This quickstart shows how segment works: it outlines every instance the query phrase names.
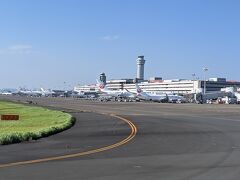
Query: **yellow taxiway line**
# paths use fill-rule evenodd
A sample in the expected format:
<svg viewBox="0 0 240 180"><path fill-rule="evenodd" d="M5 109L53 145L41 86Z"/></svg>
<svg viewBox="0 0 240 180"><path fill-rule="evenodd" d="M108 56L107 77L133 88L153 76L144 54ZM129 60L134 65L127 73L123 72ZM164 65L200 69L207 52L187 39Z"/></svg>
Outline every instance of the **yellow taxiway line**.
<svg viewBox="0 0 240 180"><path fill-rule="evenodd" d="M37 163L47 162L48 161L61 160L69 158L79 157L81 156L88 155L105 151L118 147L127 143L133 139L136 135L137 133L137 129L135 125L129 120L120 116L114 114L110 114L110 116L117 118L123 121L128 124L131 129L131 131L130 135L121 141L117 143L104 147L87 151L78 153L70 154L59 156L44 158L32 160L15 162L12 163L0 164L0 168L11 167L13 166L26 165Z"/></svg>

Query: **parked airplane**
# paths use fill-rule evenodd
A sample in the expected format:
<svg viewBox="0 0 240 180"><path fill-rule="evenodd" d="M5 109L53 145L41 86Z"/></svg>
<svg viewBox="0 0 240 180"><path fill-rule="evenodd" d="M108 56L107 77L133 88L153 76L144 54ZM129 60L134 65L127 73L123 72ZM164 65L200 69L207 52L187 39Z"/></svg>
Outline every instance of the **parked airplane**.
<svg viewBox="0 0 240 180"><path fill-rule="evenodd" d="M159 94L158 92L143 92L141 88L140 88L138 84L134 85L136 86L137 96L138 97L141 99L149 101L162 102L179 103L187 102L186 101L186 99L182 96L174 94L166 93Z"/></svg>
<svg viewBox="0 0 240 180"><path fill-rule="evenodd" d="M185 103L186 102L186 98L185 98L182 96L174 94L167 94L168 98L168 102L173 103Z"/></svg>
<svg viewBox="0 0 240 180"><path fill-rule="evenodd" d="M44 88L39 89L42 91L40 91L42 95L43 96L47 96L45 97L52 96L56 93L55 92L49 89L45 90Z"/></svg>
<svg viewBox="0 0 240 180"><path fill-rule="evenodd" d="M16 89L12 89L8 88L10 89L6 88L8 89L1 89L0 92L1 95L12 95L18 91Z"/></svg>
<svg viewBox="0 0 240 180"><path fill-rule="evenodd" d="M71 96L71 97L78 98L86 98L87 96L87 94L86 96L84 92L72 91Z"/></svg>
<svg viewBox="0 0 240 180"><path fill-rule="evenodd" d="M140 100L141 99L148 101L163 102L168 102L168 98L167 94L154 94L141 91L143 90L137 85L139 84L135 84L136 88L137 96Z"/></svg>
<svg viewBox="0 0 240 180"><path fill-rule="evenodd" d="M20 90L15 94L17 94L21 96L30 96L39 97L43 94L39 91L35 90L31 90L20 88Z"/></svg>
<svg viewBox="0 0 240 180"><path fill-rule="evenodd" d="M51 96L55 93L53 91L49 90L45 90L42 88L39 90L31 90L20 88L20 90L16 93L14 93L14 95L27 96L39 97L44 96Z"/></svg>
<svg viewBox="0 0 240 180"><path fill-rule="evenodd" d="M0 94L3 95L12 95L12 92L1 92Z"/></svg>
<svg viewBox="0 0 240 180"><path fill-rule="evenodd" d="M237 99L237 103L240 104L240 93L236 92L234 94Z"/></svg>
<svg viewBox="0 0 240 180"><path fill-rule="evenodd" d="M100 92L108 95L113 97L120 98L133 98L135 97L134 94L125 89L121 90L109 90L101 81L100 83L97 79L97 85Z"/></svg>

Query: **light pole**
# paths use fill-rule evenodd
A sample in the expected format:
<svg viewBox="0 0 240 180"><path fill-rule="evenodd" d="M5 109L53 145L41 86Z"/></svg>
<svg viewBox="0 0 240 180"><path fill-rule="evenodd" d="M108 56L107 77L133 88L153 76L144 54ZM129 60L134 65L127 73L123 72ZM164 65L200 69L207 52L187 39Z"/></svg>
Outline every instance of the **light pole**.
<svg viewBox="0 0 240 180"><path fill-rule="evenodd" d="M66 91L66 82L64 80L63 85L64 83L63 87L63 90Z"/></svg>
<svg viewBox="0 0 240 180"><path fill-rule="evenodd" d="M195 78L196 74L194 73L193 72L192 77L193 79L191 80L195 80Z"/></svg>
<svg viewBox="0 0 240 180"><path fill-rule="evenodd" d="M206 73L208 70L208 68L206 67L203 68L204 74L204 96L206 93Z"/></svg>

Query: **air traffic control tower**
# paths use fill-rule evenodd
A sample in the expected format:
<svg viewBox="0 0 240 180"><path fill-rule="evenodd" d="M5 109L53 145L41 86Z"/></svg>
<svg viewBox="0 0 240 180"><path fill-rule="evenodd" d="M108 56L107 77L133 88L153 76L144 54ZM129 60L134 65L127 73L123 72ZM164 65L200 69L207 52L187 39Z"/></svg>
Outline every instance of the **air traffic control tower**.
<svg viewBox="0 0 240 180"><path fill-rule="evenodd" d="M100 76L100 78L99 78L101 82L105 84L106 86L106 77L105 73L101 73Z"/></svg>
<svg viewBox="0 0 240 180"><path fill-rule="evenodd" d="M144 65L145 63L144 56L138 56L137 61L136 59L137 63L137 80L141 81L144 80Z"/></svg>

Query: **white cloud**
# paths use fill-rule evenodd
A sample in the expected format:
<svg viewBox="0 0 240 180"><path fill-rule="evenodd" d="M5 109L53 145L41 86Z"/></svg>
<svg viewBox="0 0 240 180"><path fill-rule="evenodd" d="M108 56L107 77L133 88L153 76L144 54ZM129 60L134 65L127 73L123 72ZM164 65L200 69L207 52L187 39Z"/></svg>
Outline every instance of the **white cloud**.
<svg viewBox="0 0 240 180"><path fill-rule="evenodd" d="M31 50L32 48L32 46L30 45L26 45L21 44L17 45L14 45L9 47L8 49L11 50Z"/></svg>
<svg viewBox="0 0 240 180"><path fill-rule="evenodd" d="M23 44L15 44L17 45L13 45L3 49L0 49L0 54L29 54L33 52L33 50L31 49L33 49L31 45Z"/></svg>
<svg viewBox="0 0 240 180"><path fill-rule="evenodd" d="M108 35L101 38L104 40L109 41L118 40L120 37L117 35Z"/></svg>
<svg viewBox="0 0 240 180"><path fill-rule="evenodd" d="M32 51L32 46L30 45L20 44L16 44L18 45L13 45L9 47L8 46L8 51L12 52L10 53L25 54L30 54Z"/></svg>

